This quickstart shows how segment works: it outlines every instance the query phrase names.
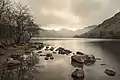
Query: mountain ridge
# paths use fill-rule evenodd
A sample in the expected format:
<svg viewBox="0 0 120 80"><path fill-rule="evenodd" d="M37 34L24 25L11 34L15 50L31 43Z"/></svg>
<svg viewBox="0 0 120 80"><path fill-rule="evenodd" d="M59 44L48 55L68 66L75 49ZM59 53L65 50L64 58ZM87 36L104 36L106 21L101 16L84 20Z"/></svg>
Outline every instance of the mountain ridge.
<svg viewBox="0 0 120 80"><path fill-rule="evenodd" d="M87 38L107 38L116 39L120 38L120 12L117 13L112 17L108 19L107 19L100 24L95 28L89 31L88 32L78 36L80 37L84 38L82 37Z"/></svg>

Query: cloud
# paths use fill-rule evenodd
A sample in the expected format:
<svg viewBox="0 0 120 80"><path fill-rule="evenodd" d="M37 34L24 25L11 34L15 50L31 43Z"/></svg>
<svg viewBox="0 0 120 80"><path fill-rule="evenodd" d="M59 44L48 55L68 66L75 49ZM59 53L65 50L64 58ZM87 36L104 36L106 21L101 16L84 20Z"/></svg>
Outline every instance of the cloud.
<svg viewBox="0 0 120 80"><path fill-rule="evenodd" d="M98 24L105 20L106 19L112 16L117 12L120 7L119 2L120 4L120 0L89 0L18 0L24 4L28 4L30 7L33 13L36 18L36 19L39 24L46 25L50 27L52 26L50 25L57 25L54 27L66 26L64 27L71 28L80 28L85 27L89 25Z"/></svg>

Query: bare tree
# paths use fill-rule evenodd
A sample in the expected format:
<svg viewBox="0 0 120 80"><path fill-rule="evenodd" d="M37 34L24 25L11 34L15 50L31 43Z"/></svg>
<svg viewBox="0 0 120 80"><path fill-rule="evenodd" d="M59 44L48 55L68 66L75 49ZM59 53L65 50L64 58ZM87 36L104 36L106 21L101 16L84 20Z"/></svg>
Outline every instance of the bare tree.
<svg viewBox="0 0 120 80"><path fill-rule="evenodd" d="M5 35L4 33L3 35L6 40L8 37L9 35L15 43L20 43L22 38L23 38L24 35L27 31L28 36L30 36L28 40L27 41L31 38L32 34L32 33L28 31L28 28L37 28L38 26L35 22L33 17L30 13L29 8L25 5L24 7L22 4L18 3L14 4L14 6L11 5L11 1L9 0L0 0L0 24L3 24L7 26L8 28L9 26L9 31L5 31L7 30L5 29L4 30ZM6 28L7 27L0 26L1 32L3 28ZM5 38L6 36L7 38Z"/></svg>
<svg viewBox="0 0 120 80"><path fill-rule="evenodd" d="M19 43L20 43L20 41L22 37L27 30L27 28L36 27L38 27L34 21L34 19L32 15L30 15L29 10L27 7L28 6L22 6L21 4L17 4L16 9L15 7L16 11L14 15L15 15L16 29L16 33L17 31L16 36L16 41L14 42ZM29 35L29 32L28 33ZM30 32L30 34L31 34L31 33Z"/></svg>

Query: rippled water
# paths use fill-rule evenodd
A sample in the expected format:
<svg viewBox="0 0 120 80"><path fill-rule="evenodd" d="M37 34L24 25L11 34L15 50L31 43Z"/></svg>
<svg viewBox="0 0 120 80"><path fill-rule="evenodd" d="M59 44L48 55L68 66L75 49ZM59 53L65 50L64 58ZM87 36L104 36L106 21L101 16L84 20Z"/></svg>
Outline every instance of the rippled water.
<svg viewBox="0 0 120 80"><path fill-rule="evenodd" d="M119 80L120 78L120 46L120 42L119 40L95 39L73 39L75 38L69 39L62 39L56 38L58 39L53 38L45 39L34 38L33 37L32 42L43 42L49 44L53 46L60 47L60 46L65 48L68 49L72 50L74 52L79 51L83 52L87 54L92 54L99 58L101 58L101 60L97 61L96 62L93 66L84 66L85 75L85 79L83 80ZM76 68L71 65L70 56L54 54L55 59L53 60L51 60L45 61L43 56L42 58L41 56L40 61L38 65L42 66L44 66L39 69L37 69L35 75L34 73L35 79L36 80L74 80L71 78L71 74ZM104 74L104 70L107 68L113 69L117 72L116 76L112 77L108 76L109 75ZM107 64L105 65L107 66L103 65L103 66L99 64Z"/></svg>

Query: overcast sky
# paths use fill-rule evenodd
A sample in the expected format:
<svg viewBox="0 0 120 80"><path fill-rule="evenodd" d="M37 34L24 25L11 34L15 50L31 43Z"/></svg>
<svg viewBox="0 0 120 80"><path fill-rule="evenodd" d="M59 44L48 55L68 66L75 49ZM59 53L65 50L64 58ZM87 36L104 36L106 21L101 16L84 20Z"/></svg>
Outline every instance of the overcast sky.
<svg viewBox="0 0 120 80"><path fill-rule="evenodd" d="M54 29L63 28L69 28L73 29L78 28L83 28L87 26L92 25L98 24L105 20L106 19L112 16L119 11L120 5L120 0L19 0L20 2L24 4L28 4L31 9L31 10L33 14L36 18L37 23L42 25L43 27L48 28L56 28Z"/></svg>

